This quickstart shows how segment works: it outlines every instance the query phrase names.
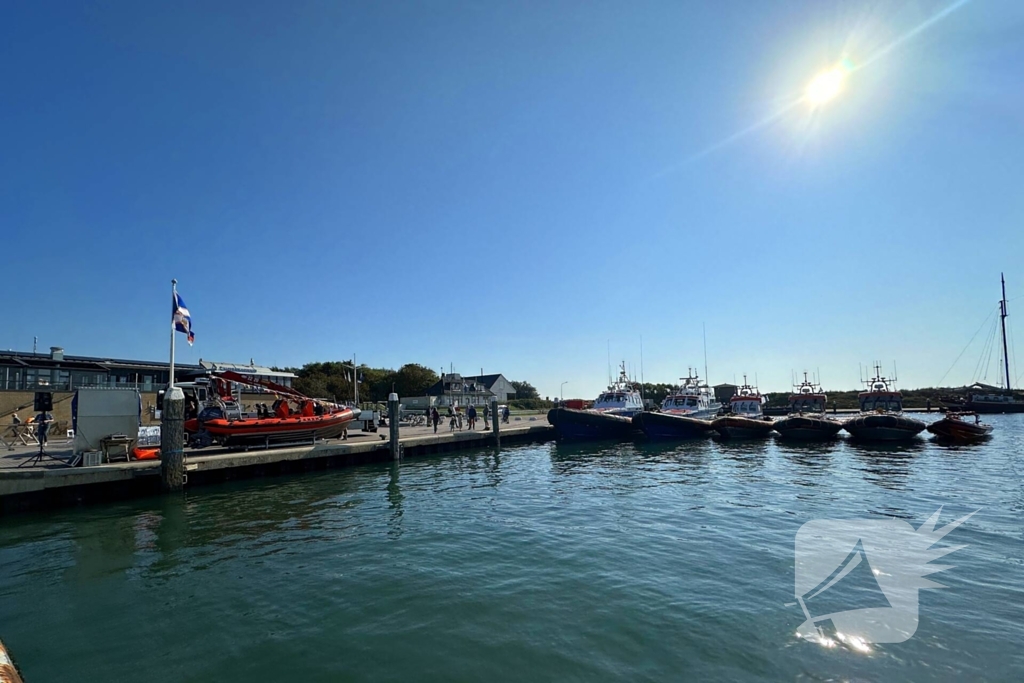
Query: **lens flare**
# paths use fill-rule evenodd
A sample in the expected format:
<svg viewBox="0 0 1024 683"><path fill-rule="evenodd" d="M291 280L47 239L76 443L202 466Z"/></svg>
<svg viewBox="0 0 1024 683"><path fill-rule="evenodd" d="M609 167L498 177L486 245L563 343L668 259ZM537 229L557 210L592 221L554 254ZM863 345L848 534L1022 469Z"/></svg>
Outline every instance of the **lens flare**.
<svg viewBox="0 0 1024 683"><path fill-rule="evenodd" d="M823 72L815 77L807 87L805 93L805 100L815 106L820 106L832 100L841 92L846 73L841 67L836 67Z"/></svg>

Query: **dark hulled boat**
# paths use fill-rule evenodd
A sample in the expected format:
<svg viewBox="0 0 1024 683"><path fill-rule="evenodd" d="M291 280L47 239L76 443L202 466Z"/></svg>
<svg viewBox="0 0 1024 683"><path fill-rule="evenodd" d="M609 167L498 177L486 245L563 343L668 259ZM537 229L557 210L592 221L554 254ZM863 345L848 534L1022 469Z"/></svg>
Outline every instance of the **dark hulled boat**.
<svg viewBox="0 0 1024 683"><path fill-rule="evenodd" d="M690 417L686 415L662 412L655 412L647 411L634 416L633 423L639 429L650 439L661 440L696 438L709 436L713 430L711 421L707 419Z"/></svg>
<svg viewBox="0 0 1024 683"><path fill-rule="evenodd" d="M967 402L963 405L963 409L970 412L986 414L1024 413L1024 398L1014 393L998 392L986 393L973 393L969 395Z"/></svg>
<svg viewBox="0 0 1024 683"><path fill-rule="evenodd" d="M752 387L747 383L744 375L744 384L730 400L730 414L715 418L711 426L724 438L746 439L751 438L764 438L770 434L774 426L771 419L764 416L762 408L764 398Z"/></svg>
<svg viewBox="0 0 1024 683"><path fill-rule="evenodd" d="M818 386L808 380L805 372L804 380L790 397L788 415L774 423L774 429L783 439L807 441L832 439L843 429L843 424L826 416L827 397Z"/></svg>
<svg viewBox="0 0 1024 683"><path fill-rule="evenodd" d="M607 439L624 439L629 437L633 431L632 418L611 413L588 410L581 410L559 407L548 411L548 421L554 428L559 437L572 440Z"/></svg>
<svg viewBox="0 0 1024 683"><path fill-rule="evenodd" d="M853 437L865 441L900 441L912 439L926 428L925 422L905 416L902 412L902 395L889 387L890 380L881 376L880 365L876 364L876 377L869 382L870 390L859 394L861 414L844 422L843 426Z"/></svg>
<svg viewBox="0 0 1024 683"><path fill-rule="evenodd" d="M989 437L993 429L991 425L981 423L979 416L975 413L955 413L951 412L941 419L927 426L927 430L938 437L952 441L965 442L979 441ZM962 418L974 416L974 421L970 422Z"/></svg>
<svg viewBox="0 0 1024 683"><path fill-rule="evenodd" d="M691 368L687 378L681 378L682 384L678 387L663 400L660 412L645 411L634 416L633 422L648 438L658 440L687 439L710 436L712 429L712 420L721 407L714 399L710 389Z"/></svg>
<svg viewBox="0 0 1024 683"><path fill-rule="evenodd" d="M640 393L628 377L623 363L618 380L608 386L607 390L600 394L591 409L554 408L548 412L548 420L560 438L574 440L597 439L623 439L631 436L634 430L632 418L643 410L643 403Z"/></svg>

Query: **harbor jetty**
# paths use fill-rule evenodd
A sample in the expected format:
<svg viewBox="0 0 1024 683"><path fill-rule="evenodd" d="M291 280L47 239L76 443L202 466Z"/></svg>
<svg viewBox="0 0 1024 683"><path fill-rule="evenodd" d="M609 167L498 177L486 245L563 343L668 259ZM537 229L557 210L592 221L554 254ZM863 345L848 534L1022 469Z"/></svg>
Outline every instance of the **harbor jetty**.
<svg viewBox="0 0 1024 683"><path fill-rule="evenodd" d="M25 446L0 454L0 514L158 494L162 491L160 460L114 462L88 467L68 467L55 460L24 466L39 451L36 446ZM393 461L393 451L388 433L354 431L344 440L338 439L306 445L242 451L219 448L186 449L184 453L185 489L226 480L307 472L333 468ZM445 424L435 434L431 426L400 426L399 449L402 459L432 456L467 449L546 441L555 438L554 430L543 415L514 416L498 430L450 431ZM71 459L71 447L51 442L48 452L58 460Z"/></svg>

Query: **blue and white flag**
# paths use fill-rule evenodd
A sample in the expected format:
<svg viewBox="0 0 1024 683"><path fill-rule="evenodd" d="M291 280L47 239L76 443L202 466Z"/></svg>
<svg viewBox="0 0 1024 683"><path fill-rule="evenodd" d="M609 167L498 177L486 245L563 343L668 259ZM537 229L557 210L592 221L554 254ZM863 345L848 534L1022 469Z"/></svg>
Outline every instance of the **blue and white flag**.
<svg viewBox="0 0 1024 683"><path fill-rule="evenodd" d="M190 314L180 294L175 292L174 296L172 322L176 331L186 334L190 347L194 341L194 333L192 327L192 323Z"/></svg>

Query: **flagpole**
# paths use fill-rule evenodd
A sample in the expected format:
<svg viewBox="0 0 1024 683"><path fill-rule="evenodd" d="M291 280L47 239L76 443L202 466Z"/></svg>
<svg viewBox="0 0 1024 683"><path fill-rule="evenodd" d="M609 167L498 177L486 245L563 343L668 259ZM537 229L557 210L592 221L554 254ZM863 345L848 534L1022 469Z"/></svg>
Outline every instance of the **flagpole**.
<svg viewBox="0 0 1024 683"><path fill-rule="evenodd" d="M172 279L172 320L170 328L170 352L169 375L169 380L168 389L173 388L174 384L175 366L175 331L174 312L177 306L176 285L176 279Z"/></svg>

